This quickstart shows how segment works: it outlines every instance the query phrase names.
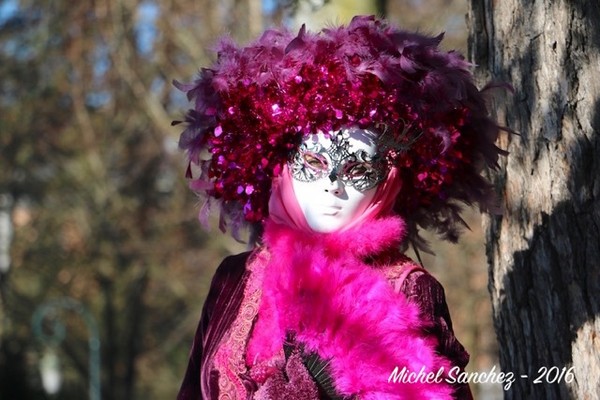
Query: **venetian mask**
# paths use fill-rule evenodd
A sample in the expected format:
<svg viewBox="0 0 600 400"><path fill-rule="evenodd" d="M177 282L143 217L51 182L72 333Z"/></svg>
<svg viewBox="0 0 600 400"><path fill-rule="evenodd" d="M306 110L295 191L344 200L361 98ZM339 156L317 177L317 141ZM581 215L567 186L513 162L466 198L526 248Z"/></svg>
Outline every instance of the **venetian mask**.
<svg viewBox="0 0 600 400"><path fill-rule="evenodd" d="M328 136L321 134L311 135L305 138L290 162L289 167L293 178L292 183L297 200L309 226L316 232L333 232L341 229L363 213L375 195L378 184L385 179L387 172L386 165L378 154L376 133L356 128L333 132Z"/></svg>

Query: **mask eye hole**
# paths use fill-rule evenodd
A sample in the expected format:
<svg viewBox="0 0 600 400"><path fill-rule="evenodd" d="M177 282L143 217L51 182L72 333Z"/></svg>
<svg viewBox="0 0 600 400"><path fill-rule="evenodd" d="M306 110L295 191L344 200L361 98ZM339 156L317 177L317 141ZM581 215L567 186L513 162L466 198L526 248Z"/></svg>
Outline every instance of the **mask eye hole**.
<svg viewBox="0 0 600 400"><path fill-rule="evenodd" d="M349 162L344 165L343 170L343 175L351 179L361 177L367 174L372 170L372 166L367 163L353 162Z"/></svg>
<svg viewBox="0 0 600 400"><path fill-rule="evenodd" d="M328 163L326 159L321 155L315 153L309 152L305 152L303 155L303 160L304 164L314 170L319 171L328 171Z"/></svg>

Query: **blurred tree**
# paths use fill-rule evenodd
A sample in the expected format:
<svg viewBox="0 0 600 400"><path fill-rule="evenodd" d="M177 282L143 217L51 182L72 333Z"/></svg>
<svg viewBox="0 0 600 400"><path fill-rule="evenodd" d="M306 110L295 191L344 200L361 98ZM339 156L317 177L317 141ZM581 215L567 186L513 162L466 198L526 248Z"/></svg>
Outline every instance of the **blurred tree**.
<svg viewBox="0 0 600 400"><path fill-rule="evenodd" d="M387 17L406 29L419 31L425 34L436 35L444 32L445 36L441 46L448 50L458 50L466 55L467 33L465 17L467 9L467 0L409 0L405 1L392 1L387 3Z"/></svg>
<svg viewBox="0 0 600 400"><path fill-rule="evenodd" d="M490 260L490 282L495 326L500 344L500 359L502 370L516 373L516 382L506 394L507 399L593 399L600 395L600 265L600 140L600 84L597 76L600 63L600 5L597 0L523 2L511 0L502 2L472 1L470 12L471 57L481 66L481 80L505 81L514 85L515 92L510 101L497 104L497 114L520 135L503 140L502 146L511 152L494 180L504 195L505 215L487 220L488 256Z"/></svg>
<svg viewBox="0 0 600 400"><path fill-rule="evenodd" d="M169 382L164 389L168 396L174 392L180 379L168 365L185 364L189 339L199 311L195 293L203 288L212 270L201 265L214 265L227 251L219 244L202 251L208 236L196 227L194 199L185 188L174 135L169 110L182 109L182 101L169 84L172 77L192 77L196 66L205 59L198 37L212 38L229 26L217 24L220 32L189 14L228 5L222 2L176 1L109 1L92 3L63 1L24 1L17 3L0 28L1 85L0 98L1 126L0 191L15 198L14 218L16 229L12 253L13 263L5 299L8 326L2 367L5 372L12 354L32 354L32 344L23 340L29 334L29 321L35 306L50 297L66 295L81 299L94 311L102 329L104 399L131 399L150 395L162 397L158 382ZM86 392L87 360L84 327L72 322L63 355L68 359L62 398L83 398ZM139 370L146 374L144 381L136 385ZM33 375L22 377L34 383L38 378ZM26 214L19 224L15 213ZM16 387L11 383L0 388Z"/></svg>

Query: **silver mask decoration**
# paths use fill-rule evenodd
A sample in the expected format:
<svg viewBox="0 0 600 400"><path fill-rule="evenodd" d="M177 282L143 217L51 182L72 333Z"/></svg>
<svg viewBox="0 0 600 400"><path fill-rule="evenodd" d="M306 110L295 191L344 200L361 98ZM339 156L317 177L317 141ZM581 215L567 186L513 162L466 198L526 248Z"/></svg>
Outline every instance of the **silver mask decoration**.
<svg viewBox="0 0 600 400"><path fill-rule="evenodd" d="M351 152L350 147L348 130L341 130L331 134L331 145L326 148L317 142L306 141L302 143L292 159L288 164L293 178L299 181L310 182L327 177L333 182L339 179L344 185L350 186L359 191L363 192L375 187L384 180L387 174L387 164L384 159L377 154L373 156L363 150Z"/></svg>

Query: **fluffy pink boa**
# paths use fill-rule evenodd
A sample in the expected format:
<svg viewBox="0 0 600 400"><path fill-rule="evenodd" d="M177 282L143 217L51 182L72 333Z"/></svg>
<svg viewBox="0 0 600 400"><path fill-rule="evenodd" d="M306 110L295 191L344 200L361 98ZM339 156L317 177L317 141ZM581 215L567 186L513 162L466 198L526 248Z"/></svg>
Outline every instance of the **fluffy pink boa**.
<svg viewBox="0 0 600 400"><path fill-rule="evenodd" d="M381 270L362 262L366 257L376 255L398 244L404 234L404 224L399 218L384 218L364 224L360 229L338 233L309 235L268 221L265 228L264 241L272 256L265 269L262 299L252 339L248 345L246 359L249 364L266 360L279 352L287 330L294 330L299 342L304 343L307 351L316 351L322 358L331 360L330 367L338 392L343 395L358 394L361 400L418 399L441 399L452 398L452 387L444 383L389 383L388 378L396 366L417 373L424 367L426 372L436 372L442 367L448 372L451 363L434 352L438 340L424 334L425 322L420 319L418 306L408 301L404 294L395 292Z"/></svg>

